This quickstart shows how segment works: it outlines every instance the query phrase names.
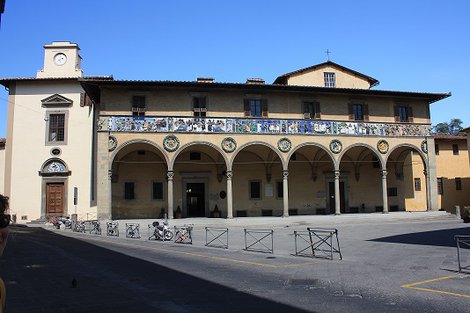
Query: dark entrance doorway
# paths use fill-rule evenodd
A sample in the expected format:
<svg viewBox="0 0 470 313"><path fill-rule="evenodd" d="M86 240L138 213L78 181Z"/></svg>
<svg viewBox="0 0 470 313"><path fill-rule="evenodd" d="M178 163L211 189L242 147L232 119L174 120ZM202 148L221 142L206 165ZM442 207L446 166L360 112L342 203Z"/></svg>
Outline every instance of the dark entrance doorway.
<svg viewBox="0 0 470 313"><path fill-rule="evenodd" d="M46 200L46 206L47 204L46 212L47 216L64 216L64 183L47 183Z"/></svg>
<svg viewBox="0 0 470 313"><path fill-rule="evenodd" d="M205 183L186 183L186 195L187 211L188 217L205 217Z"/></svg>
<svg viewBox="0 0 470 313"><path fill-rule="evenodd" d="M335 212L335 193L334 182L329 182L329 204L330 214L334 214ZM344 182L340 182L340 211L341 213L345 213L345 193Z"/></svg>

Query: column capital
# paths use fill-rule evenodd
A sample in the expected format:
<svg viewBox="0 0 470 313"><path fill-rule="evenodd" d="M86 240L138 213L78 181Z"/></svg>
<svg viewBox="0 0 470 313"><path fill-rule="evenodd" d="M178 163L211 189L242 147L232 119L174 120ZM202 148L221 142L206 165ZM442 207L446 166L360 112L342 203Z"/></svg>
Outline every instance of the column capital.
<svg viewBox="0 0 470 313"><path fill-rule="evenodd" d="M282 173L284 179L287 179L289 175L289 171L287 170L283 170Z"/></svg>
<svg viewBox="0 0 470 313"><path fill-rule="evenodd" d="M174 171L167 171L167 176L168 180L173 180L174 176Z"/></svg>
<svg viewBox="0 0 470 313"><path fill-rule="evenodd" d="M230 181L233 177L233 171L227 171L226 174L227 179L230 179Z"/></svg>
<svg viewBox="0 0 470 313"><path fill-rule="evenodd" d="M380 170L380 172L382 176L382 178L386 178L386 177L388 173L388 171L386 170Z"/></svg>
<svg viewBox="0 0 470 313"><path fill-rule="evenodd" d="M340 170L335 170L334 173L335 179L339 179L340 175Z"/></svg>

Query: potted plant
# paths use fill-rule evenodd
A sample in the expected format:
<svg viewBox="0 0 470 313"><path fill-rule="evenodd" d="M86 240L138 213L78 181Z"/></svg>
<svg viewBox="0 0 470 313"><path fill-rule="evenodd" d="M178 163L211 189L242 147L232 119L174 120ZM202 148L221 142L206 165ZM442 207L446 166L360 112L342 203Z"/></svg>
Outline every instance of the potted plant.
<svg viewBox="0 0 470 313"><path fill-rule="evenodd" d="M182 218L182 211L180 206L178 204L175 214L175 218L178 219Z"/></svg>
<svg viewBox="0 0 470 313"><path fill-rule="evenodd" d="M217 204L216 204L213 211L211 212L211 216L214 218L220 218L220 214L221 215L218 207Z"/></svg>

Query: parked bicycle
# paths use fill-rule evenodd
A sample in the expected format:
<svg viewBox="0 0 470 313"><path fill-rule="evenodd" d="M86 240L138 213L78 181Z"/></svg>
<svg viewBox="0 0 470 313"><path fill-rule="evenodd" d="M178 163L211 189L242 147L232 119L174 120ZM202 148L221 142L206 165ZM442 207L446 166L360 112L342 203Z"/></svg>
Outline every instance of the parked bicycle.
<svg viewBox="0 0 470 313"><path fill-rule="evenodd" d="M158 221L156 221L151 224L154 228L153 233L149 238L149 240L156 239L154 240L159 240L168 241L172 240L174 235L173 233L168 226L168 222L164 221L161 225Z"/></svg>

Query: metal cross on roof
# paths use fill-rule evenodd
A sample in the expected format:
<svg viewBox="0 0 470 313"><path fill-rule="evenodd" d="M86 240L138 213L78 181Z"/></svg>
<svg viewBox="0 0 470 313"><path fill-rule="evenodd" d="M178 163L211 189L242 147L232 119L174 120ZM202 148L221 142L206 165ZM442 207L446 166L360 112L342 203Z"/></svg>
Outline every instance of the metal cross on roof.
<svg viewBox="0 0 470 313"><path fill-rule="evenodd" d="M331 52L328 48L325 52L327 55L327 61L330 61L330 54Z"/></svg>

